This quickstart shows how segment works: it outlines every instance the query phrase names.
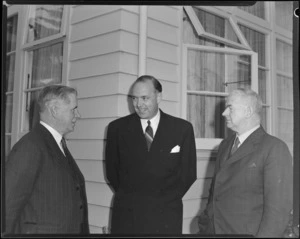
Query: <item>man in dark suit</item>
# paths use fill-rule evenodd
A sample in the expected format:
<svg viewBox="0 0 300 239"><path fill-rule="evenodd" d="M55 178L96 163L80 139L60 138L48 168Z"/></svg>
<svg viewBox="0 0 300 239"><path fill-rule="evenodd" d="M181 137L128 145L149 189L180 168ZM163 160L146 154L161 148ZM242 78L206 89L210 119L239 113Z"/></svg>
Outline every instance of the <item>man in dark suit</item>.
<svg viewBox="0 0 300 239"><path fill-rule="evenodd" d="M77 119L80 115L77 108L77 91L71 87L55 85L45 87L41 90L38 101L40 112L40 122L28 133L17 142L12 149L6 162L5 181L5 202L6 216L5 233L10 234L48 234L52 233L59 234L63 233L74 234L89 234L87 202L84 177L71 155L64 143L64 136L69 132L73 131Z"/></svg>
<svg viewBox="0 0 300 239"><path fill-rule="evenodd" d="M206 208L199 218L200 233L207 234L246 234L258 237L282 237L289 220L289 213L292 208L292 157L286 144L281 140L266 133L260 124L260 112L262 108L262 102L259 96L253 91L249 89L238 89L231 92L228 97L226 103L226 108L222 115L226 118L227 126L236 133L222 141L219 148L215 165L215 172L212 184L208 203Z"/></svg>
<svg viewBox="0 0 300 239"><path fill-rule="evenodd" d="M131 97L136 112L111 122L108 127L106 150L106 168L107 178L115 192L114 202L112 211L111 232L115 234L182 234L183 211L182 198L196 179L196 155L194 134L192 125L184 120L167 114L160 110L158 106L162 97L162 86L153 76L143 75L136 80L131 89Z"/></svg>

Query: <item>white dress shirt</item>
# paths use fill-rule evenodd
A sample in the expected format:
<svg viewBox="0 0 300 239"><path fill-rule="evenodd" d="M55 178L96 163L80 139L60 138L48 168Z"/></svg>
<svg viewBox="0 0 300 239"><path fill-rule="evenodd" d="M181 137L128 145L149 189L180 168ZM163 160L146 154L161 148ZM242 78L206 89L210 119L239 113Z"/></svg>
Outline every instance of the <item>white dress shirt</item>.
<svg viewBox="0 0 300 239"><path fill-rule="evenodd" d="M51 133L59 147L65 156L65 154L61 144L62 136L59 132L49 125L42 121L40 121L40 125L41 124Z"/></svg>
<svg viewBox="0 0 300 239"><path fill-rule="evenodd" d="M236 135L239 139L240 143L239 143L238 147L251 135L254 131L260 127L260 125L258 125L253 128L240 135Z"/></svg>

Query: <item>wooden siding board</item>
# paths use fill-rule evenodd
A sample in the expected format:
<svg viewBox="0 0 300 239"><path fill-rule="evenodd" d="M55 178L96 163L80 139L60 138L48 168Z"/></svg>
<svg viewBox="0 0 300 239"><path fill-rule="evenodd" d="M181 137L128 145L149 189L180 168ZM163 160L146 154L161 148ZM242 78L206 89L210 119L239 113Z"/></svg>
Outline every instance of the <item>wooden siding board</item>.
<svg viewBox="0 0 300 239"><path fill-rule="evenodd" d="M94 36L99 35L106 33L115 31L120 29L121 19L121 11L116 11L109 14L104 15L95 17L86 21L79 22L70 26L70 43L72 43L76 41L83 40Z"/></svg>
<svg viewBox="0 0 300 239"><path fill-rule="evenodd" d="M120 43L121 33L120 31L116 31L114 32L110 32L105 34L93 36L93 37L72 43L70 45L70 53L69 60L71 61L95 56L100 55L107 54L113 52L120 51Z"/></svg>
<svg viewBox="0 0 300 239"><path fill-rule="evenodd" d="M177 64L165 62L154 59L150 59L148 58L146 63L147 69L148 74L155 76L156 78L174 82L178 82L179 81L179 77L178 75L179 73L178 66Z"/></svg>
<svg viewBox="0 0 300 239"><path fill-rule="evenodd" d="M123 10L124 8L124 10L138 14L139 14L139 10L140 6L136 5L137 6L129 5L123 5L121 6Z"/></svg>
<svg viewBox="0 0 300 239"><path fill-rule="evenodd" d="M150 58L156 59L170 63L177 64L179 63L179 56L178 58L179 51L177 46L171 45L164 42L163 42L148 38L147 41L147 57Z"/></svg>
<svg viewBox="0 0 300 239"><path fill-rule="evenodd" d="M78 102L78 108L81 115L81 118L95 118L110 117L114 117L118 115L118 107L119 96L117 95L114 95L110 96L104 96L89 98L83 99L79 99Z"/></svg>
<svg viewBox="0 0 300 239"><path fill-rule="evenodd" d="M105 207L94 205L89 204L88 206L89 214L89 224L94 226L101 227L108 226L110 222L110 213L111 209L109 207Z"/></svg>
<svg viewBox="0 0 300 239"><path fill-rule="evenodd" d="M181 39L177 36L179 36L179 31L177 27L172 27L174 26L167 25L161 22L156 21L151 19L148 19L148 37L155 39L175 45L179 45L179 41Z"/></svg>
<svg viewBox="0 0 300 239"><path fill-rule="evenodd" d="M166 113L171 115L179 117L179 115L178 104L175 102L165 101L161 101L160 106L159 104L160 109Z"/></svg>
<svg viewBox="0 0 300 239"><path fill-rule="evenodd" d="M148 6L148 17L161 21L170 25L178 27L180 26L180 22L179 11L178 9L166 6Z"/></svg>
<svg viewBox="0 0 300 239"><path fill-rule="evenodd" d="M88 203L95 205L99 205L107 207L112 207L112 204L113 192L109 186L107 184L103 183L90 182L86 182L86 189L87 193Z"/></svg>
<svg viewBox="0 0 300 239"><path fill-rule="evenodd" d="M119 91L118 92L119 83L119 79L120 75L118 73L114 73L112 74L95 76L86 78L74 79L69 81L71 86L76 88L78 92L78 99L82 99L83 98L100 96L111 95L117 94Z"/></svg>
<svg viewBox="0 0 300 239"><path fill-rule="evenodd" d="M68 140L67 144L70 151L75 159L86 160L103 160L104 158L105 140Z"/></svg>
<svg viewBox="0 0 300 239"><path fill-rule="evenodd" d="M120 50L126 52L133 54L139 55L139 36L136 34L128 32L122 30L120 33Z"/></svg>
<svg viewBox="0 0 300 239"><path fill-rule="evenodd" d="M165 100L177 102L179 98L178 93L178 85L177 83L161 80L160 81L162 85L162 96L163 100Z"/></svg>
<svg viewBox="0 0 300 239"><path fill-rule="evenodd" d="M120 28L123 30L134 33L138 34L139 32L139 14L133 13L135 12L131 12L124 10L122 10L121 13L121 23Z"/></svg>
<svg viewBox="0 0 300 239"><path fill-rule="evenodd" d="M121 6L105 5L79 5L78 7L74 8L73 8L71 16L71 22L70 20L71 25L75 24L82 21L86 21L90 19L113 12L121 8Z"/></svg>
<svg viewBox="0 0 300 239"><path fill-rule="evenodd" d="M122 57L122 53L117 52L115 53L114 53L103 55L92 57L70 62L69 78L72 80L73 79L77 79L96 76L101 75L115 73L120 71L120 65L119 63ZM128 63L127 65L134 64L132 63Z"/></svg>
<svg viewBox="0 0 300 239"><path fill-rule="evenodd" d="M129 73L127 74L137 75L138 71L138 57L139 56L130 54L123 52L122 51L119 55L119 60L120 62L119 67L119 71L123 73Z"/></svg>
<svg viewBox="0 0 300 239"><path fill-rule="evenodd" d="M69 133L67 138L72 139L105 139L106 137L106 132L108 124L113 120L117 118L117 117L113 118L106 118L86 119L78 119L77 123L76 124L75 129L73 132Z"/></svg>

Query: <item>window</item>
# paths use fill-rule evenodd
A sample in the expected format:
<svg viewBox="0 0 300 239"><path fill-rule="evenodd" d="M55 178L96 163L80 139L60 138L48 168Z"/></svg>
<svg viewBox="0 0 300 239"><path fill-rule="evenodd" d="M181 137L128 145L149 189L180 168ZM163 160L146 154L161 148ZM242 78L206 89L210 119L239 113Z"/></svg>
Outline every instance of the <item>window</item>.
<svg viewBox="0 0 300 239"><path fill-rule="evenodd" d="M6 106L5 119L5 155L7 156L9 152L11 147L12 125L13 103L13 92L14 88L15 70L16 53L17 31L18 15L15 15L7 19L7 35L6 58L6 88L5 86L6 101L5 108Z"/></svg>
<svg viewBox="0 0 300 239"><path fill-rule="evenodd" d="M293 1L277 1L275 2L275 6L276 14L275 12L276 18L275 16L276 21L276 25L289 31L292 31L293 21L292 23L293 9Z"/></svg>
<svg viewBox="0 0 300 239"><path fill-rule="evenodd" d="M263 1L257 1L254 5L250 6L239 6L238 8L260 18L265 19L265 2Z"/></svg>
<svg viewBox="0 0 300 239"><path fill-rule="evenodd" d="M277 39L276 41L277 57L276 55L277 69L276 75L277 81L277 99L278 111L277 109L278 117L278 137L283 140L291 147L293 143L293 87L292 68L293 64L292 59L292 46L282 41ZM292 148L290 152L293 152Z"/></svg>
<svg viewBox="0 0 300 239"><path fill-rule="evenodd" d="M61 84L63 76L63 63L64 41L64 5L36 5L34 6L30 6L29 13L27 20L27 26L25 36L25 43L23 48L25 51L26 60L25 71L26 77L24 95L23 99L22 132L26 132L30 130L39 119L38 108L36 102L40 89L46 85L55 84Z"/></svg>
<svg viewBox="0 0 300 239"><path fill-rule="evenodd" d="M258 86L257 79L257 54L253 51L248 51L249 45L245 38L233 19L229 21L230 18L202 10L197 8L192 8L195 13L193 17L193 12L188 13L191 9L187 8L187 15L184 19L184 42L183 53L184 64L183 69L185 82L183 84L183 93L187 107L183 107L183 115L192 123L195 133L196 141L202 148L211 149L219 143L221 139L226 137L230 132L226 127L224 118L222 114L225 109L225 98L230 91L239 87L251 88L257 90ZM197 24L201 26L206 34L201 34L196 30ZM190 19L196 16L193 21Z"/></svg>

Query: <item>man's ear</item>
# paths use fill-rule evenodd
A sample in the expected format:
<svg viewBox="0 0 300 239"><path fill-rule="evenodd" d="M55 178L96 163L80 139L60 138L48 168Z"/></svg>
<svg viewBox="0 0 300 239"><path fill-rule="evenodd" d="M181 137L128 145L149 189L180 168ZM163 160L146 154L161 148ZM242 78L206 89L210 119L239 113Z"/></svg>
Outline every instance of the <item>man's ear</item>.
<svg viewBox="0 0 300 239"><path fill-rule="evenodd" d="M53 118L56 118L58 108L56 103L53 99L52 101L46 103L46 106L50 115L52 115Z"/></svg>
<svg viewBox="0 0 300 239"><path fill-rule="evenodd" d="M251 106L247 106L246 109L246 115L249 119L254 113L254 111L252 107Z"/></svg>

